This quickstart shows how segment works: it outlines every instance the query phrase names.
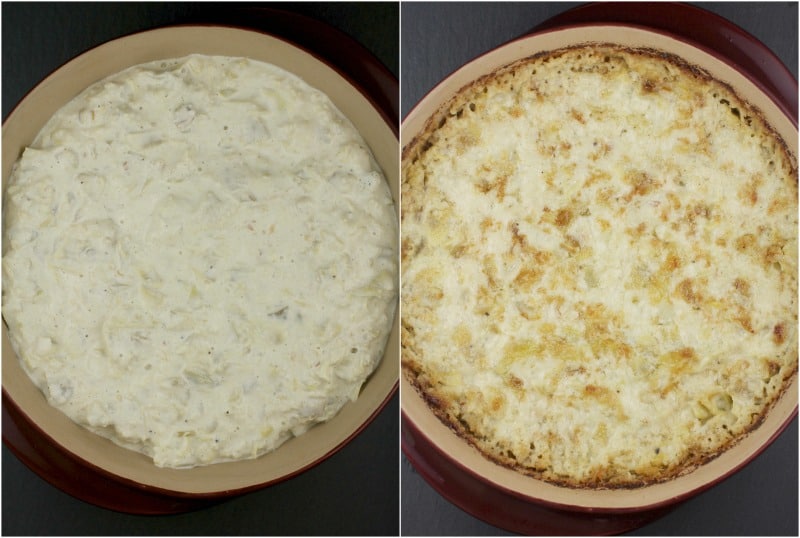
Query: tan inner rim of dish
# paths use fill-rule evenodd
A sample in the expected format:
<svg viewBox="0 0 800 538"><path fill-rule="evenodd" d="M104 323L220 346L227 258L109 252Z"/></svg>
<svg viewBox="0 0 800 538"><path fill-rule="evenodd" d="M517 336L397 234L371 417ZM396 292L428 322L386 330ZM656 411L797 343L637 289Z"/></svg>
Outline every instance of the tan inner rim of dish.
<svg viewBox="0 0 800 538"><path fill-rule="evenodd" d="M47 120L62 105L92 83L131 65L195 53L214 55L243 56L272 63L297 75L313 86L325 92L362 134L387 177L395 200L399 199L399 157L396 136L367 99L332 69L312 56L283 41L257 32L229 28L204 26L160 29L123 38L98 47L77 58L54 73L33 90L9 117L3 127L2 152L3 185L8 177L13 163ZM358 400L345 406L335 418L288 442L274 452L253 460L219 464L187 470L159 469L146 456L120 447L84 429L50 406L22 369L9 343L5 326L2 338L3 363L2 372L4 389L29 418L64 448L108 472L136 482L172 491L194 494L227 492L273 481L311 465L345 441L370 418L392 392L398 381L399 316L396 317L383 360L363 388Z"/></svg>
<svg viewBox="0 0 800 538"><path fill-rule="evenodd" d="M642 507L668 501L716 480L749 459L785 422L797 407L798 384L796 374L792 383L758 429L719 457L691 473L665 483L629 490L578 490L555 486L542 481L533 479L490 462L463 441L437 419L405 378L401 383L401 406L408 419L440 450L487 482L530 498L571 506L617 509ZM631 47L650 47L675 53L691 63L705 68L718 79L728 83L744 98L760 108L771 125L778 131L793 152L798 146L798 134L796 128L760 90L734 69L700 50L667 36L625 26L599 26L558 30L515 41L487 54L458 70L433 90L408 116L401 129L401 143L405 147L423 127L428 117L458 90L477 78L513 61L540 52L586 42L609 42Z"/></svg>

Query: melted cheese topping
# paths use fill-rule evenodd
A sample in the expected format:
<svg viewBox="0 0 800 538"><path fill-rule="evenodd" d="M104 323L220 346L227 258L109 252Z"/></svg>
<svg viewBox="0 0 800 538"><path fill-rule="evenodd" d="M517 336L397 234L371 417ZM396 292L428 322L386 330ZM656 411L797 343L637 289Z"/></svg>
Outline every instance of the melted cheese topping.
<svg viewBox="0 0 800 538"><path fill-rule="evenodd" d="M388 185L360 135L325 95L275 66L239 58L192 56L137 66L93 85L60 110L46 125L15 166L5 194L3 313L12 343L29 375L53 404L77 422L121 444L152 456L157 466L184 467L255 457L331 417L355 397L382 357L396 302L396 217Z"/></svg>
<svg viewBox="0 0 800 538"><path fill-rule="evenodd" d="M427 131L403 152L402 266L403 358L406 374L442 419L494 460L547 480L568 485L627 486L669 478L716 454L756 425L797 369L797 180L795 160L755 111L725 87L678 62L609 47L565 50L513 65L465 89L430 120Z"/></svg>

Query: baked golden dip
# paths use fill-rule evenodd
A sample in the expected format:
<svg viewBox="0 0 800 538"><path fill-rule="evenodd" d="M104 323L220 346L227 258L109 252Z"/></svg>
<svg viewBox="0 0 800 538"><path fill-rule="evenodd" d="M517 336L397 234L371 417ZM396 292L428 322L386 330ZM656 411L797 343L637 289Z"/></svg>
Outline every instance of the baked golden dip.
<svg viewBox="0 0 800 538"><path fill-rule="evenodd" d="M797 157L763 119L759 111L705 71L660 51L589 44L544 53L511 64L466 86L429 119L423 131L402 150L402 362L405 375L443 422L493 461L548 482L574 487L635 487L674 478L721 454L757 426L797 373Z"/></svg>

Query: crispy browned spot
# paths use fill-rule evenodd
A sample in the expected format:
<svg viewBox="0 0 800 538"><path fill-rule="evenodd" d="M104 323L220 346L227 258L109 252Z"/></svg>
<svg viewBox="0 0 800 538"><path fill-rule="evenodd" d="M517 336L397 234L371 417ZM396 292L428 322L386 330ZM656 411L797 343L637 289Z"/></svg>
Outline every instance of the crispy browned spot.
<svg viewBox="0 0 800 538"><path fill-rule="evenodd" d="M774 326L773 331L773 340L776 345L780 345L783 344L786 338L786 329L784 323L779 323Z"/></svg>
<svg viewBox="0 0 800 538"><path fill-rule="evenodd" d="M471 134L462 134L458 136L457 145L457 153L461 155L466 152L466 150L478 144L479 140L477 137Z"/></svg>
<svg viewBox="0 0 800 538"><path fill-rule="evenodd" d="M688 277L679 283L676 288L676 293L688 303L694 305L698 305L702 300L702 296L694 287L694 280Z"/></svg>
<svg viewBox="0 0 800 538"><path fill-rule="evenodd" d="M637 239L641 238L644 234L647 228L646 224L644 222L640 222L635 228L631 227L626 229L626 233L632 237L632 238Z"/></svg>
<svg viewBox="0 0 800 538"><path fill-rule="evenodd" d="M628 194L624 197L627 202L629 202L636 196L643 196L649 193L660 185L648 174L642 171L637 171L635 172L630 172L626 175L625 179L632 187Z"/></svg>
<svg viewBox="0 0 800 538"><path fill-rule="evenodd" d="M608 181L612 176L606 172L602 172L592 171L584 183L584 187L589 187L598 182L603 181Z"/></svg>
<svg viewBox="0 0 800 538"><path fill-rule="evenodd" d="M772 243L764 250L763 261L764 265L768 267L770 265L775 263L779 261L783 254L783 243Z"/></svg>
<svg viewBox="0 0 800 538"><path fill-rule="evenodd" d="M744 279L740 278L736 278L733 283L733 285L737 292L746 297L750 297L750 286L748 282Z"/></svg>
<svg viewBox="0 0 800 538"><path fill-rule="evenodd" d="M401 249L401 256L402 260L406 260L410 254L412 254L414 250L414 245L410 238L407 237L402 240Z"/></svg>
<svg viewBox="0 0 800 538"><path fill-rule="evenodd" d="M742 328L751 333L755 333L750 316L743 308L739 313L734 319Z"/></svg>
<svg viewBox="0 0 800 538"><path fill-rule="evenodd" d="M507 381L510 386L515 389L519 390L523 389L524 385L523 381L514 375L513 374L509 374L508 378L507 376Z"/></svg>
<svg viewBox="0 0 800 538"><path fill-rule="evenodd" d="M513 252L515 247L518 246L524 250L526 246L527 240L526 235L519 233L519 227L518 223L511 223L510 227L512 235L512 245L510 250Z"/></svg>
<svg viewBox="0 0 800 538"><path fill-rule="evenodd" d="M624 336L616 327L621 324L620 316L613 312L609 312L602 303L591 303L584 307L581 314L585 324L584 335L594 355L598 356L606 354L618 358L630 358L633 349L624 341Z"/></svg>
<svg viewBox="0 0 800 538"><path fill-rule="evenodd" d="M736 239L734 244L737 251L742 252L746 252L751 249L757 244L757 239L755 235L751 233L746 233Z"/></svg>
<svg viewBox="0 0 800 538"><path fill-rule="evenodd" d="M751 181L748 182L739 190L738 195L739 199L750 206L754 206L758 200L758 189L763 180L759 177L753 177Z"/></svg>
<svg viewBox="0 0 800 538"><path fill-rule="evenodd" d="M432 394L428 391L423 391L422 395L426 402L431 408L436 409L446 409L448 405L447 401L437 396Z"/></svg>
<svg viewBox="0 0 800 538"><path fill-rule="evenodd" d="M581 249L581 245L579 241L574 237L570 235L566 235L565 241L560 244L560 247L565 249L568 253L573 254L577 253Z"/></svg>
<svg viewBox="0 0 800 538"><path fill-rule="evenodd" d="M678 256L673 253L669 253L667 256L662 268L666 271L671 271L676 269L681 266L681 260Z"/></svg>
<svg viewBox="0 0 800 538"><path fill-rule="evenodd" d="M687 210L687 216L693 223L698 217L702 217L708 220L711 216L711 207L704 203L697 203Z"/></svg>
<svg viewBox="0 0 800 538"><path fill-rule="evenodd" d="M544 265L550 262L552 256L550 252L546 251L536 250L533 254L535 262L541 265Z"/></svg>
<svg viewBox="0 0 800 538"><path fill-rule="evenodd" d="M469 246L465 244L461 244L453 247L450 251L450 255L455 258L460 258L469 250Z"/></svg>
<svg viewBox="0 0 800 538"><path fill-rule="evenodd" d="M504 400L501 396L495 396L491 401L490 405L493 412L497 412L499 411L503 408Z"/></svg>
<svg viewBox="0 0 800 538"><path fill-rule="evenodd" d="M681 208L681 204L680 200L676 194L670 192L666 194L668 200L669 200L671 208L674 210L680 209Z"/></svg>
<svg viewBox="0 0 800 538"><path fill-rule="evenodd" d="M481 193L486 194L494 190L499 201L503 201L504 200L507 181L507 175L499 175L494 182L488 181L482 181L476 185L476 186Z"/></svg>
<svg viewBox="0 0 800 538"><path fill-rule="evenodd" d="M573 212L568 208L563 208L558 210L555 220L555 224L560 227L565 227L569 225L573 218Z"/></svg>
<svg viewBox="0 0 800 538"><path fill-rule="evenodd" d="M666 397L670 392L678 386L677 380L673 380L664 387L659 393L659 394L662 399Z"/></svg>
<svg viewBox="0 0 800 538"><path fill-rule="evenodd" d="M610 144L604 141L595 141L592 145L598 149L592 152L589 156L592 161L596 161L600 158L605 156L609 154L612 148Z"/></svg>
<svg viewBox="0 0 800 538"><path fill-rule="evenodd" d="M602 390L601 388L591 384L586 386L584 390L585 394L590 395L594 395L599 394Z"/></svg>
<svg viewBox="0 0 800 538"><path fill-rule="evenodd" d="M794 200L790 197L785 195L779 195L770 201L768 208L768 214L772 215L777 212L781 212L786 210L790 208Z"/></svg>
<svg viewBox="0 0 800 538"><path fill-rule="evenodd" d="M660 362L668 366L673 373L673 374L677 374L688 369L697 359L696 351L691 347L684 347L679 349L669 352L659 357Z"/></svg>
<svg viewBox="0 0 800 538"><path fill-rule="evenodd" d="M484 233L487 231L497 228L497 222L490 218L486 217L481 221L480 226L481 231Z"/></svg>
<svg viewBox="0 0 800 538"><path fill-rule="evenodd" d="M584 395L592 398L602 404L612 408L616 411L617 417L621 420L625 420L627 417L624 412L623 408L616 394L610 389L592 384L587 384L584 389Z"/></svg>
<svg viewBox="0 0 800 538"><path fill-rule="evenodd" d="M543 271L528 267L523 267L517 274L513 281L514 286L518 287L524 290L530 289L542 276L542 272Z"/></svg>
<svg viewBox="0 0 800 538"><path fill-rule="evenodd" d="M777 361L767 360L766 362L768 373L769 378L771 378L778 374L780 370L780 365Z"/></svg>

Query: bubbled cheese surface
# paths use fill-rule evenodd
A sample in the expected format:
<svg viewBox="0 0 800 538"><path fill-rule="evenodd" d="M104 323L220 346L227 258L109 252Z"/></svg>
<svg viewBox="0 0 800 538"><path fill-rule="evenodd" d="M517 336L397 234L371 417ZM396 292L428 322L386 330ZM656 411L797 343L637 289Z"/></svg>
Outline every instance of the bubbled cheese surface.
<svg viewBox="0 0 800 538"><path fill-rule="evenodd" d="M402 289L404 371L441 419L494 460L540 478L572 486L612 487L644 484L672 477L715 455L755 427L797 370L797 178L795 158L752 109L720 84L675 60L613 47L562 50L513 65L463 90L437 114L403 156Z"/></svg>
<svg viewBox="0 0 800 538"><path fill-rule="evenodd" d="M186 467L255 457L335 415L344 404L356 398L363 383L381 359L394 312L396 297L396 216L387 183L360 135L324 94L275 66L240 58L193 56L134 67L91 86L57 113L15 165L4 198L3 314L11 341L29 375L53 404L75 421L122 445L149 454L157 466Z"/></svg>

